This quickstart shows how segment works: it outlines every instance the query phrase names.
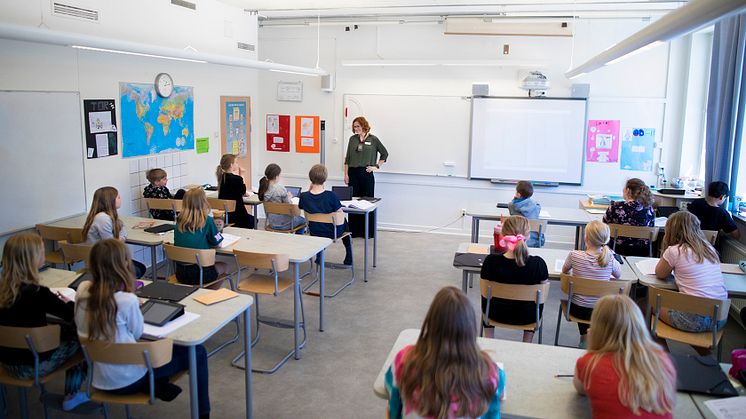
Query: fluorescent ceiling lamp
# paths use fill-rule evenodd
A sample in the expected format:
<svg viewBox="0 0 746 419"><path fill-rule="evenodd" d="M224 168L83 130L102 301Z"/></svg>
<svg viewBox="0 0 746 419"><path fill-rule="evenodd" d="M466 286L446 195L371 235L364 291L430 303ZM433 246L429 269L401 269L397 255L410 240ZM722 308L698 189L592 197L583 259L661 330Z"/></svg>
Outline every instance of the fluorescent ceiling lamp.
<svg viewBox="0 0 746 419"><path fill-rule="evenodd" d="M606 65L616 62L634 52L655 43L662 43L713 24L718 20L746 10L746 0L692 0L685 5L667 14L638 32L625 39L594 57L585 63L574 68L565 73L566 77L572 79L584 73L588 73Z"/></svg>
<svg viewBox="0 0 746 419"><path fill-rule="evenodd" d="M381 67L385 66L396 67L413 67L436 66L463 67L522 67L541 68L546 66L545 64L538 62L507 60L385 60L378 59L374 60L348 60L342 61L341 65L345 67Z"/></svg>
<svg viewBox="0 0 746 419"><path fill-rule="evenodd" d="M6 39L71 47L87 50L184 61L202 63L206 63L262 70L273 70L289 72L311 76L322 76L328 74L324 69L304 67L267 62L216 54L204 53L167 47L132 42L109 38L105 38L76 33L55 31L48 29L10 24L6 23L0 23L0 39Z"/></svg>
<svg viewBox="0 0 746 419"><path fill-rule="evenodd" d="M609 62L605 64L606 66L615 64L619 62L623 61L631 57L642 53L664 44L664 41L656 41L643 47L626 54Z"/></svg>

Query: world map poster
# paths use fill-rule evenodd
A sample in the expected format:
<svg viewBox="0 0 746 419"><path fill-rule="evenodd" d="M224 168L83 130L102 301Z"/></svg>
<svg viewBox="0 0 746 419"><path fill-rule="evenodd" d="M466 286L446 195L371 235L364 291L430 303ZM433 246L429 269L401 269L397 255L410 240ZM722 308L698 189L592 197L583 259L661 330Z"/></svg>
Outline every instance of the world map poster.
<svg viewBox="0 0 746 419"><path fill-rule="evenodd" d="M156 92L153 83L120 83L120 102L122 131L122 157L133 157L172 152L194 149L194 110L193 87L175 86L172 95L167 98L160 97Z"/></svg>

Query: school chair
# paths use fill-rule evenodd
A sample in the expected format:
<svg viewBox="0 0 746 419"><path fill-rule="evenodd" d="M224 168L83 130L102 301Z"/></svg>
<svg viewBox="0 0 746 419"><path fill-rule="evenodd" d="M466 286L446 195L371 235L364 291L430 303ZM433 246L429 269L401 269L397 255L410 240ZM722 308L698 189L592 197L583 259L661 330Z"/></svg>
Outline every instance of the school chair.
<svg viewBox="0 0 746 419"><path fill-rule="evenodd" d="M570 314L570 310L572 303L572 297L576 294L586 297L591 297L600 298L606 295L620 294L629 295L631 286L630 281L618 280L608 280L610 281L588 279L564 274L560 274L560 284L562 293L567 294L567 298L560 299L560 305L558 310L557 325L555 335L554 345L558 347L558 341L563 315L566 321L586 324L590 324L590 320L581 319Z"/></svg>
<svg viewBox="0 0 746 419"><path fill-rule="evenodd" d="M649 291L646 318L650 319L650 329L653 337L672 340L684 343L700 348L711 350L717 349L717 360L721 361L722 349L721 340L723 333L723 329L717 330L717 321L727 320L730 304L730 299L723 300L713 299L684 294L679 292L650 287ZM677 329L659 320L659 316L662 309L673 310L714 318L710 331L704 332L689 332Z"/></svg>
<svg viewBox="0 0 746 419"><path fill-rule="evenodd" d="M300 210L297 205L290 203L263 202L263 207L268 220L270 214L279 215L285 215L291 217L291 225L289 229L276 229L271 227L268 221L265 224L265 230L273 232L288 233L294 233L307 227L305 223L297 225L292 224L293 217L300 216Z"/></svg>
<svg viewBox="0 0 746 419"><path fill-rule="evenodd" d="M102 413L105 418L109 417L109 404L121 404L125 406L126 418L131 419L130 405L151 405L155 403L154 374L154 369L168 364L172 358L173 341L169 339L161 339L154 341L131 343L115 343L108 341L95 341L81 338L81 347L88 367L86 391L92 402L102 403ZM124 395L114 394L94 388L92 384L95 363L103 363L119 365L141 365L146 367L150 385L148 393L139 393ZM173 383L187 371L182 371L171 377L169 381Z"/></svg>
<svg viewBox="0 0 746 419"><path fill-rule="evenodd" d="M60 346L60 325L49 325L40 327L29 328L0 326L0 347L31 350L34 360L34 377L27 379L19 379L8 373L4 368L0 368L0 385L17 387L19 394L19 405L22 419L28 419L27 393L30 388L35 387L40 390L44 414L44 418L48 418L47 405L44 401L47 393L44 385L67 370L83 361L83 356L75 356L64 363L54 371L44 376L40 376L39 367L40 361L39 354L54 350Z"/></svg>
<svg viewBox="0 0 746 419"><path fill-rule="evenodd" d="M545 303L549 292L550 284L548 280L536 285L526 285L506 284L490 281L481 277L480 282L481 296L486 299L487 303L485 309L482 313L482 319L480 327L480 336L483 336L484 326L490 326L516 330L538 332L538 343L542 344L543 318L540 309L540 305ZM492 297L518 301L534 302L536 304L535 321L531 323L523 325L514 325L502 323L493 320L488 317L490 310L491 302Z"/></svg>
<svg viewBox="0 0 746 419"><path fill-rule="evenodd" d="M164 243L163 246L165 257L172 262L171 266L174 273L177 263L188 264L195 264L200 267L200 272L199 285L193 285L200 288L218 289L224 280L228 279L231 290L236 290L232 275L228 274L223 274L213 281L206 283L204 281L204 269L215 265L216 249L197 249L181 247L168 243ZM227 346L237 341L240 336L240 318L238 317L232 321L236 326L236 331L233 336L213 349L207 354L208 358ZM179 283L175 273L167 278L168 283L191 286L191 285Z"/></svg>
<svg viewBox="0 0 746 419"><path fill-rule="evenodd" d="M608 224L610 231L610 235L612 243L612 250L616 250L616 240L618 237L631 238L645 239L649 240L649 253L648 257L653 257L653 243L657 240L660 229L658 227L636 226L617 224Z"/></svg>
<svg viewBox="0 0 746 419"><path fill-rule="evenodd" d="M291 321L260 316L259 295L271 295L277 297L281 293L289 289L296 287L294 278L286 274L281 276L282 272L288 273L289 265L289 256L285 254L258 253L233 250L234 255L238 269L238 276L239 280L238 292L254 293L254 305L256 312L255 320L256 324L256 333L251 345L254 346L258 343L260 335L260 324L264 323L268 326L287 329L294 329L295 324ZM269 369L252 368L253 372L272 374L285 364L294 354L293 348ZM300 326L303 332L303 339L299 347L304 347L306 343L306 327L302 296L299 284L293 292L298 296L302 320ZM241 369L245 366L238 361L245 355L244 350L232 360L232 365ZM267 274L257 273L256 270L268 270ZM242 276L245 271L246 277Z"/></svg>
<svg viewBox="0 0 746 419"><path fill-rule="evenodd" d="M529 219L530 232L534 232L538 233L538 237L539 245L538 247L543 247L542 236L546 233L548 225L548 220L544 219Z"/></svg>
<svg viewBox="0 0 746 419"><path fill-rule="evenodd" d="M225 226L229 226L228 213L231 212L235 212L236 208L236 201L232 200L228 200L215 198L207 198L210 208L219 212L214 212L213 215L218 218L224 215L225 221Z"/></svg>
<svg viewBox="0 0 746 419"><path fill-rule="evenodd" d="M718 237L719 231L707 230L702 230L706 240L712 245L715 246ZM661 244L660 249L660 255L663 255L664 251L668 247Z"/></svg>
<svg viewBox="0 0 746 419"><path fill-rule="evenodd" d="M341 242L343 238L349 236L352 241L351 233L348 231L337 237L337 227L343 225L345 221L345 213L337 211L332 213L313 213L303 212L308 223L312 222L323 223L332 225L333 235L332 239L334 243ZM317 265L314 270L315 278L302 290L309 295L316 295L307 291L318 281L320 274L320 269L327 267L334 269L348 269L352 272L350 279L330 294L325 294L324 297L328 298L332 298L338 295L344 289L352 284L356 279L354 267L354 256L352 256L352 263L348 265L328 262L324 262L324 266Z"/></svg>
<svg viewBox="0 0 746 419"><path fill-rule="evenodd" d="M72 270L73 265L79 262L83 262L84 266L81 271L88 267L89 257L92 247L92 245L81 243L69 243L64 241L59 243L60 249L63 256L63 261L67 266L67 270Z"/></svg>
<svg viewBox="0 0 746 419"><path fill-rule="evenodd" d="M45 252L45 263L53 265L64 264L64 258L58 247L59 242L64 241L71 243L79 243L84 241L85 239L82 234L82 228L65 227L53 226L41 224L37 224L35 227L37 231L44 241L48 241L52 242L52 249Z"/></svg>
<svg viewBox="0 0 746 419"><path fill-rule="evenodd" d="M171 211L173 214L173 219L176 220L177 215L182 209L182 200L171 199L151 198L144 198L148 212L149 217L153 218L149 210L156 210Z"/></svg>

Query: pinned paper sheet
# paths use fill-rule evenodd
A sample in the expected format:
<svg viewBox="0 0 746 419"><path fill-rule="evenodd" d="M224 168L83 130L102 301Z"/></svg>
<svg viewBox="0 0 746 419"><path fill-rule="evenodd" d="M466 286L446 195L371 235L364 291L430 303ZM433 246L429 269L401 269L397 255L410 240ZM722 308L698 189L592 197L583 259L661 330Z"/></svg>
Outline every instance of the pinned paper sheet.
<svg viewBox="0 0 746 419"><path fill-rule="evenodd" d="M89 112L89 128L91 133L98 133L103 132L110 131L113 126L111 118L111 111L105 111L101 112Z"/></svg>
<svg viewBox="0 0 746 419"><path fill-rule="evenodd" d="M169 334L187 324L199 318L201 315L190 312L185 312L183 315L171 321L160 327L145 323L143 329L143 334L159 338L164 337Z"/></svg>
<svg viewBox="0 0 746 419"><path fill-rule="evenodd" d="M97 157L104 157L109 155L109 147L108 134L104 133L104 134L95 134L96 145Z"/></svg>
<svg viewBox="0 0 746 419"><path fill-rule="evenodd" d="M204 137L200 138L196 138L196 152L197 154L201 154L208 153L209 151L209 137Z"/></svg>
<svg viewBox="0 0 746 419"><path fill-rule="evenodd" d="M712 412L717 419L727 419L742 418L746 417L746 396L740 396L738 397L734 397L715 399L704 401L705 406Z"/></svg>
<svg viewBox="0 0 746 419"><path fill-rule="evenodd" d="M470 244L467 249L467 253L476 254L489 254L489 246L482 245L478 244Z"/></svg>
<svg viewBox="0 0 746 419"><path fill-rule="evenodd" d="M558 272L562 272L562 268L563 270L565 260L563 259L556 259L555 262L554 271Z"/></svg>

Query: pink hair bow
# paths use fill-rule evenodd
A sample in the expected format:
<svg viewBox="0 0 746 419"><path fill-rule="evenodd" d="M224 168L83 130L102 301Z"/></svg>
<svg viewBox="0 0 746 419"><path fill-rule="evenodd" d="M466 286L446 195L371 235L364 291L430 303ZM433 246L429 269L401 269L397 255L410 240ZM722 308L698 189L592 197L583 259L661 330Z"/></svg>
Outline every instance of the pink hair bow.
<svg viewBox="0 0 746 419"><path fill-rule="evenodd" d="M521 234L516 235L510 235L502 237L499 243L501 247L507 247L507 249L513 251L516 246L517 242L525 240L525 236Z"/></svg>

